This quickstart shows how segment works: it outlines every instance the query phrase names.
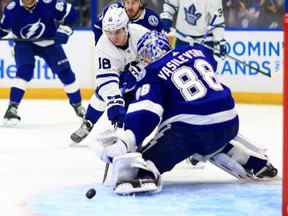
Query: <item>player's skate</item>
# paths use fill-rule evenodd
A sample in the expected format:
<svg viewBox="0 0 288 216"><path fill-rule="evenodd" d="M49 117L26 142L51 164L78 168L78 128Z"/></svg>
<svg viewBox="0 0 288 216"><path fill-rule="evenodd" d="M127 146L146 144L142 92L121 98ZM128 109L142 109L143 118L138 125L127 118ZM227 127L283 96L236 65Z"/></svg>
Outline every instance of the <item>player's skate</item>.
<svg viewBox="0 0 288 216"><path fill-rule="evenodd" d="M93 124L88 120L86 120L84 119L79 129L73 133L71 134L70 138L76 143L80 143L84 138L88 136L88 135L92 129L93 128Z"/></svg>
<svg viewBox="0 0 288 216"><path fill-rule="evenodd" d="M113 162L112 183L115 185L113 190L116 194L121 195L127 195L139 193L155 192L159 192L161 189L161 183L160 174L153 162L149 161L144 161L140 153L128 153L128 154L114 158Z"/></svg>
<svg viewBox="0 0 288 216"><path fill-rule="evenodd" d="M13 126L17 125L20 121L21 119L17 112L18 112L18 106L14 104L10 104L8 107L8 108L4 116L4 124L7 126Z"/></svg>
<svg viewBox="0 0 288 216"><path fill-rule="evenodd" d="M72 106L77 116L83 119L84 119L86 112L85 108L79 103L80 104L72 104Z"/></svg>

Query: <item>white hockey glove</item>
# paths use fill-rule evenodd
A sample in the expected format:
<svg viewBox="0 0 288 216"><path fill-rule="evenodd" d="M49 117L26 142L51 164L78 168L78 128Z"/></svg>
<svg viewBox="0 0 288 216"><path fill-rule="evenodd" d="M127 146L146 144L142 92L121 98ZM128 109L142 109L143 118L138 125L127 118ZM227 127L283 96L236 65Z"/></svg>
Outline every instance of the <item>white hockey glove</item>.
<svg viewBox="0 0 288 216"><path fill-rule="evenodd" d="M55 44L65 44L67 43L69 38L73 33L73 32L72 28L68 26L60 25L57 30L55 37Z"/></svg>

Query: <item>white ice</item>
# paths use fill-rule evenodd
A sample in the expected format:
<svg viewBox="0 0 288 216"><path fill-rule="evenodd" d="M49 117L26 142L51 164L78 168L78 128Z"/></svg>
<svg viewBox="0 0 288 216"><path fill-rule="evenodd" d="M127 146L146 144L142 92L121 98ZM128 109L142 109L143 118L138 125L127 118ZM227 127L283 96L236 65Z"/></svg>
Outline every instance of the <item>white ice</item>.
<svg viewBox="0 0 288 216"><path fill-rule="evenodd" d="M80 126L81 122L76 118L74 113L67 101L58 100L24 100L19 109L23 121L15 128L7 128L2 125L0 127L0 215L15 216L26 216L39 215L56 216L57 214L47 214L47 207L39 205L45 203L44 199L57 199L58 193L64 193L61 202L64 206L76 195L70 191L80 191L82 197L91 185L99 185L99 192L108 203L112 199L114 206L118 198L120 202L133 205L132 200L116 197L110 192L111 188L102 186L101 183L103 175L104 165L95 155L92 151L85 147L70 147L70 134ZM273 164L278 168L280 178L282 174L282 106L244 105L237 104L240 117L240 131L262 147L267 148L267 152ZM175 194L175 190L185 194L189 189L193 190L193 183L197 189L215 187L215 183L228 183L223 193L233 193L234 188L230 184L238 184L235 179L217 168L207 164L193 169L184 161L171 172L164 175L164 187L162 193L169 197L169 190ZM159 207L166 208L166 213L173 210L173 205L179 204L179 199L174 204L173 199L168 202L159 201ZM3 115L7 107L8 100L0 100L0 114ZM153 206L153 200L161 199L161 196L143 198ZM62 206L55 201L54 206L60 213ZM212 214L203 210L200 215L226 215L224 214ZM103 127L104 120L94 129L96 131ZM79 215L70 210L69 214L58 214L59 215ZM255 190L261 190L266 186L261 187L255 186ZM177 212L181 215L190 215L185 212ZM77 210L77 201L72 204ZM183 198L182 208L185 206L185 199ZM250 184L244 188L254 188ZM73 197L65 198L65 193ZM192 206L195 197L190 200ZM148 215L159 215L155 212ZM136 215L143 215L136 211ZM67 213L68 209L61 210ZM268 195L263 194L263 199ZM247 208L253 209L253 205ZM106 215L110 215L106 209ZM95 211L95 215L103 215L99 214ZM174 196L179 198L180 194ZM40 204L36 205L38 199ZM80 208L85 208L86 204ZM168 206L164 207L166 202ZM90 202L85 200L81 201Z"/></svg>

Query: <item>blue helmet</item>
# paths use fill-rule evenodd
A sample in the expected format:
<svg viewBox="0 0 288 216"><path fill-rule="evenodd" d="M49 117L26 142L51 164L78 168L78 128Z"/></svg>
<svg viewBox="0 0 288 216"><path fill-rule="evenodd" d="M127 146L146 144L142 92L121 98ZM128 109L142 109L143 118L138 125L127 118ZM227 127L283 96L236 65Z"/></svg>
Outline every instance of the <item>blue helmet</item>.
<svg viewBox="0 0 288 216"><path fill-rule="evenodd" d="M160 58L167 52L171 49L168 39L166 35L157 31L152 31L145 33L139 41L138 40L137 46L138 60L143 63L145 64L153 62L159 59Z"/></svg>

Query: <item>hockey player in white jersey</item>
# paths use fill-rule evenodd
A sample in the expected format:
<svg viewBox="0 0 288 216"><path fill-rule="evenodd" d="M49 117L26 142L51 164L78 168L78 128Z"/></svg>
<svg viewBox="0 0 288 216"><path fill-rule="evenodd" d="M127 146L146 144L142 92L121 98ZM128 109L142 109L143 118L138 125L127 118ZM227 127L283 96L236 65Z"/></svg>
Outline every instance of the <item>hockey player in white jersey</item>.
<svg viewBox="0 0 288 216"><path fill-rule="evenodd" d="M149 30L137 24L128 24L129 19L124 9L117 7L113 7L108 9L103 19L103 32L104 32L98 41L95 49L96 57L96 90L89 103L85 118L80 128L70 136L72 140L77 143L87 136L92 129L94 125L107 107L107 112L108 118L113 125L122 126L126 111L123 96L119 86L119 78L121 73L129 63L135 62L137 55L137 42Z"/></svg>
<svg viewBox="0 0 288 216"><path fill-rule="evenodd" d="M177 47L190 43L197 42L204 43L209 46L213 48L216 55L222 57L227 53L224 36L224 26L225 28L223 9L222 4L222 0L165 0L163 6L163 11L160 15L164 31L165 30L168 34L171 30L174 16L177 15L175 28L176 46Z"/></svg>

